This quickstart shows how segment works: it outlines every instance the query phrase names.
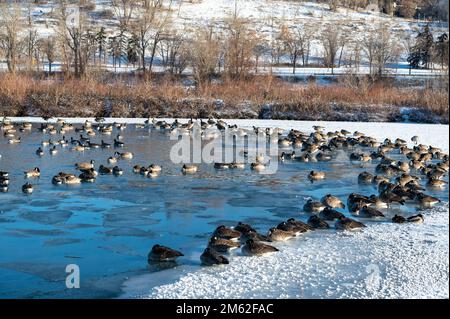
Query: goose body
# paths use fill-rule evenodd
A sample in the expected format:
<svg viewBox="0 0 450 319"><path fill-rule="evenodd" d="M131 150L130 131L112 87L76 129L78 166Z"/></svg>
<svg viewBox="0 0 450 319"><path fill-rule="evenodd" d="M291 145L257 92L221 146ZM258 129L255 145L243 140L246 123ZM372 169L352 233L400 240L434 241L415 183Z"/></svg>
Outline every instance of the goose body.
<svg viewBox="0 0 450 319"><path fill-rule="evenodd" d="M341 217L343 218L338 219L335 224L335 228L341 230L351 230L358 229L366 227L364 224L353 219L345 217Z"/></svg>
<svg viewBox="0 0 450 319"><path fill-rule="evenodd" d="M213 236L210 240L208 244L209 248L218 252L222 252L224 253L229 251L229 250L238 248L241 246L240 243L235 241L223 238L220 238L216 236Z"/></svg>
<svg viewBox="0 0 450 319"><path fill-rule="evenodd" d="M316 215L311 215L313 216L310 216L307 223L308 223L308 225L315 229L326 229L330 228L329 224L324 220L320 218L320 217Z"/></svg>
<svg viewBox="0 0 450 319"><path fill-rule="evenodd" d="M296 233L292 231L287 230L283 230L276 228L272 228L268 230L267 238L271 241L285 241L290 239L296 236Z"/></svg>
<svg viewBox="0 0 450 319"><path fill-rule="evenodd" d="M344 209L345 208L345 204L338 198L330 194L328 194L323 197L322 196L321 202L325 205L332 208L340 208Z"/></svg>
<svg viewBox="0 0 450 319"><path fill-rule="evenodd" d="M182 168L182 172L185 173L194 173L198 171L198 167L194 165L188 165L184 164Z"/></svg>
<svg viewBox="0 0 450 319"><path fill-rule="evenodd" d="M182 256L184 256L182 253L174 249L164 246L156 244L152 248L148 255L148 261L151 262L162 262L173 261Z"/></svg>
<svg viewBox="0 0 450 319"><path fill-rule="evenodd" d="M203 252L200 257L200 259L203 265L210 266L224 264L229 264L229 260L225 257L220 254L216 251L208 247Z"/></svg>
<svg viewBox="0 0 450 319"><path fill-rule="evenodd" d="M40 169L37 167L33 169L25 172L25 176L28 178L35 178L40 176Z"/></svg>
<svg viewBox="0 0 450 319"><path fill-rule="evenodd" d="M242 248L242 252L244 255L251 256L261 256L279 251L276 247L256 241L249 239Z"/></svg>

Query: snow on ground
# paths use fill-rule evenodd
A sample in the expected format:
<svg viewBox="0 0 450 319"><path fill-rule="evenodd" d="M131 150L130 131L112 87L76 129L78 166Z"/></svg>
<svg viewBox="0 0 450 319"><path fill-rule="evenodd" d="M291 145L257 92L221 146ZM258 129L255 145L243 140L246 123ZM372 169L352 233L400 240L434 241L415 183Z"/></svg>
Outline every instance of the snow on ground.
<svg viewBox="0 0 450 319"><path fill-rule="evenodd" d="M284 24L291 28L301 25L311 26L315 30L314 39L311 44L311 54L310 61L317 60L320 64L323 47L319 39L321 31L328 25L341 25L344 33L353 40L359 41L382 23L390 29L393 36L402 39L408 35L415 34L426 22L413 19L403 19L368 10L353 10L345 8L338 8L336 12L331 12L327 4L311 2L278 1L274 0L205 0L191 2L178 0L172 2L171 11L171 19L175 29L182 30L182 34L191 34L200 28L212 24L216 25L218 31L223 30L226 20L234 14L235 8L239 17L246 19L250 28L258 33L266 42L270 42L277 37L280 25ZM45 38L55 35L56 17L56 11L52 9L54 2L50 2L32 7L34 27L40 37ZM100 14L108 10L112 15L114 11L109 0L97 0L93 14L96 27L107 25L107 32L112 28L111 34L117 33L117 21L107 18L102 18ZM442 22L430 22L430 27L436 36L443 32L448 32L448 23ZM304 68L303 73L300 68L297 73L312 74L324 74L330 71L325 69ZM110 61L104 66L111 72L125 72L137 69L135 67L115 69ZM272 58L266 53L261 57L261 61L269 62ZM389 73L406 73L389 66ZM413 69L412 73L417 75L428 72ZM0 61L0 70L6 70L6 63ZM288 56L282 56L280 62L289 62ZM28 8L24 5L22 9L24 16L26 16ZM284 71L280 68L280 73L275 72L276 75L283 75ZM366 74L366 68L357 73ZM345 67L342 72L337 71L336 73L349 72ZM344 52L343 61L349 57ZM407 60L404 53L400 60ZM57 65L53 70L58 71Z"/></svg>
<svg viewBox="0 0 450 319"><path fill-rule="evenodd" d="M150 284L155 273L132 278L124 284L122 297L161 298L449 298L449 207L447 202L424 213L426 222L422 225L410 224L402 225L385 222L369 223L367 228L359 232L318 232L281 244L277 244L281 251L271 256L260 258L234 255L230 264L225 267L218 267L195 269L186 266L180 278L171 278L170 273L158 272L156 276L167 278L167 284L154 287ZM443 152L449 153L449 126L433 124L344 122L261 120L226 120L230 124L236 124L241 127L281 127L287 129L293 128L308 131L315 125L321 125L331 131L345 129L352 131L360 131L379 139L399 137L409 141L412 136L419 135L421 143L428 144L442 148ZM108 118L106 122L144 123L145 119ZM15 121L42 122L42 118L11 118ZM73 123L83 123L86 119L70 118L66 121Z"/></svg>
<svg viewBox="0 0 450 319"><path fill-rule="evenodd" d="M424 213L426 222L422 225L411 224L403 225L388 223L374 223L360 232L322 232L306 239L301 237L284 244L276 244L282 252L266 257L253 257L235 256L227 266L203 268L197 271L189 272L174 282L153 288L145 293L143 289L151 274L132 279L124 285L124 297L153 298L449 298L449 288L448 203Z"/></svg>

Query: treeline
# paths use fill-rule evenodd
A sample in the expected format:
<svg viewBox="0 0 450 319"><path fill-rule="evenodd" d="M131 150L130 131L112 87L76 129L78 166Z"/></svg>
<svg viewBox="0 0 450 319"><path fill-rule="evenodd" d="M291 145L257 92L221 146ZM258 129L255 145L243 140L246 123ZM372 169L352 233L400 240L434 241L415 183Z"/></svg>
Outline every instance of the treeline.
<svg viewBox="0 0 450 319"><path fill-rule="evenodd" d="M283 59L287 57L294 74L299 66L306 67L319 64L332 69L346 65L357 71L362 62L368 62L371 76L382 76L388 63L398 62L401 56L407 54L411 68L428 68L436 66L445 69L448 65L448 34L433 35L428 26L414 34L407 32L394 35L387 24L379 24L359 38L350 32L346 25L337 23L322 26L310 23L288 24L283 21L271 21L271 37L252 29L248 20L240 17L237 11L220 23L211 23L193 30L182 29L173 22L172 14L175 9L171 0L113 0L108 13L92 10L93 2L80 0L75 8L68 1L60 0L56 3L52 14L55 20L53 35L41 37L33 23L32 4L27 7L27 15L23 14L23 5L16 4L0 5L0 54L6 62L9 72L14 73L19 70L42 71L46 64L51 73L57 61L62 72L80 77L91 71L104 69L107 64L116 69L125 65L139 69L143 74L151 74L154 70L156 60L160 61L166 73L178 75L189 68L198 84L208 83L218 74L231 79L243 79L257 72L262 60L269 61L270 66L282 65ZM111 23L95 24L100 15L110 15ZM311 58L313 45L318 47L319 60Z"/></svg>

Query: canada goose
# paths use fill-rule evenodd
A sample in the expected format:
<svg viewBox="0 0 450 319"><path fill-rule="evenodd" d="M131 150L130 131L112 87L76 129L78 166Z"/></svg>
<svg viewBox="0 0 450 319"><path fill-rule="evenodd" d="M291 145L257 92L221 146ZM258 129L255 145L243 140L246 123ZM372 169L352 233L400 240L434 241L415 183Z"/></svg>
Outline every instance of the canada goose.
<svg viewBox="0 0 450 319"><path fill-rule="evenodd" d="M234 228L234 230L238 231L242 234L252 231L256 231L253 227L248 224L242 223L243 222L238 222L238 223Z"/></svg>
<svg viewBox="0 0 450 319"><path fill-rule="evenodd" d="M422 214L416 214L418 215L414 215L407 218L407 222L418 223L422 223L424 222L424 218Z"/></svg>
<svg viewBox="0 0 450 319"><path fill-rule="evenodd" d="M58 149L57 151L56 146L54 146L49 150L49 154L52 155L52 156L57 154L58 153Z"/></svg>
<svg viewBox="0 0 450 319"><path fill-rule="evenodd" d="M0 178L5 178L9 176L9 172L4 171L0 171Z"/></svg>
<svg viewBox="0 0 450 319"><path fill-rule="evenodd" d="M52 140L45 140L47 141L42 141L41 144L43 147L49 146L51 141Z"/></svg>
<svg viewBox="0 0 450 319"><path fill-rule="evenodd" d="M260 163L256 162L258 163L251 163L251 169L257 171L262 171L266 169L264 168L266 168L264 164Z"/></svg>
<svg viewBox="0 0 450 319"><path fill-rule="evenodd" d="M10 184L10 179L7 177L0 177L0 184L7 186Z"/></svg>
<svg viewBox="0 0 450 319"><path fill-rule="evenodd" d="M358 175L358 183L361 184L371 184L374 176L370 173L366 172L363 172Z"/></svg>
<svg viewBox="0 0 450 319"><path fill-rule="evenodd" d="M326 206L320 202L312 200L313 199L308 199L306 203L304 204L303 209L305 212L312 213L317 213L322 211Z"/></svg>
<svg viewBox="0 0 450 319"><path fill-rule="evenodd" d="M26 194L30 194L33 193L34 189L34 186L31 184L27 182L27 183L22 186L22 192Z"/></svg>
<svg viewBox="0 0 450 319"><path fill-rule="evenodd" d="M231 228L226 227L223 225L221 225L217 227L213 234L213 236L220 237L218 238L223 238L233 240L239 239L241 233L238 231Z"/></svg>
<svg viewBox="0 0 450 319"><path fill-rule="evenodd" d="M162 167L159 165L155 164L151 164L149 167L149 168L151 171L160 172L162 171Z"/></svg>
<svg viewBox="0 0 450 319"><path fill-rule="evenodd" d="M447 184L448 183L444 181L439 179L430 178L427 182L427 186L435 188L444 188Z"/></svg>
<svg viewBox="0 0 450 319"><path fill-rule="evenodd" d="M311 215L313 216L310 216L307 222L310 227L317 229L326 229L330 228L329 224L327 222L316 215Z"/></svg>
<svg viewBox="0 0 450 319"><path fill-rule="evenodd" d="M244 255L251 256L260 256L271 253L277 252L279 251L276 247L249 239L242 248L242 252Z"/></svg>
<svg viewBox="0 0 450 319"><path fill-rule="evenodd" d="M74 185L82 183L80 178L75 176L76 175L68 174L63 179L63 183L69 185Z"/></svg>
<svg viewBox="0 0 450 319"><path fill-rule="evenodd" d="M411 136L411 140L416 146L418 144L419 138L417 135L412 137Z"/></svg>
<svg viewBox="0 0 450 319"><path fill-rule="evenodd" d="M17 138L12 138L8 140L8 144L17 144L21 143L21 137Z"/></svg>
<svg viewBox="0 0 450 319"><path fill-rule="evenodd" d="M308 232L308 231L313 230L309 225L301 221L298 221L292 218L288 219L288 220L277 225L277 228L286 231L291 231L297 234Z"/></svg>
<svg viewBox="0 0 450 319"><path fill-rule="evenodd" d="M432 207L441 202L438 198L428 195L422 193L418 193L415 198L415 199L421 206L425 208L429 208Z"/></svg>
<svg viewBox="0 0 450 319"><path fill-rule="evenodd" d="M228 163L214 163L214 168L217 169L228 169L230 168L230 164Z"/></svg>
<svg viewBox="0 0 450 319"><path fill-rule="evenodd" d="M81 169L79 170L83 173L91 174L96 177L97 175L98 177L98 172L94 170L96 169L93 168L89 168L91 169Z"/></svg>
<svg viewBox="0 0 450 319"><path fill-rule="evenodd" d="M203 252L200 257L200 259L203 265L210 266L222 264L229 264L229 260L225 257L221 255L217 252L214 250L207 247Z"/></svg>
<svg viewBox="0 0 450 319"><path fill-rule="evenodd" d="M52 180L52 184L56 185L60 185L64 183L64 179L61 176L57 175L53 177Z"/></svg>
<svg viewBox="0 0 450 319"><path fill-rule="evenodd" d="M40 146L36 151L36 155L41 156L41 157L44 156L44 152Z"/></svg>
<svg viewBox="0 0 450 319"><path fill-rule="evenodd" d="M120 158L125 159L132 159L133 157L133 153L129 152L125 152L121 153L119 152L115 152L115 155L118 155Z"/></svg>
<svg viewBox="0 0 450 319"><path fill-rule="evenodd" d="M28 178L35 178L40 176L40 169L37 167L36 167L32 170L31 170L24 172L25 176Z"/></svg>
<svg viewBox="0 0 450 319"><path fill-rule="evenodd" d="M85 146L84 146L79 142L78 141L79 145L74 146L71 150L73 151L82 152L86 150Z"/></svg>
<svg viewBox="0 0 450 319"><path fill-rule="evenodd" d="M292 231L279 229L277 228L270 228L267 234L267 238L271 241L285 241L290 239L296 236L296 233Z"/></svg>
<svg viewBox="0 0 450 319"><path fill-rule="evenodd" d="M327 161L331 161L332 159L332 155L330 153L321 151L322 152L320 152L316 155L316 159L319 161L323 161L321 162Z"/></svg>
<svg viewBox="0 0 450 319"><path fill-rule="evenodd" d="M345 217L342 217L336 221L335 226L336 229L345 230L350 230L362 228L366 227L364 224L353 219Z"/></svg>
<svg viewBox="0 0 450 319"><path fill-rule="evenodd" d="M363 206L369 205L373 204L369 197L362 195L354 193L351 193L348 198L347 201L347 206L349 210L349 211L354 213L359 211Z"/></svg>
<svg viewBox="0 0 450 319"><path fill-rule="evenodd" d="M309 175L308 176L308 177L311 181L324 179L325 177L325 172L314 171L310 171Z"/></svg>
<svg viewBox="0 0 450 319"><path fill-rule="evenodd" d="M380 194L379 198L383 201L384 201L389 204L390 203L399 203L400 205L404 205L405 203L405 199L401 196L393 192L388 189L385 190L380 193Z"/></svg>
<svg viewBox="0 0 450 319"><path fill-rule="evenodd" d="M384 214L378 210L369 206L365 205L359 211L359 216L364 217L370 218L375 217L384 217Z"/></svg>
<svg viewBox="0 0 450 319"><path fill-rule="evenodd" d="M5 193L8 192L9 188L8 185L4 184L0 181L0 191L1 193Z"/></svg>
<svg viewBox="0 0 450 319"><path fill-rule="evenodd" d="M141 167L140 168L139 173L142 175L146 176L150 171L148 167L143 166Z"/></svg>
<svg viewBox="0 0 450 319"><path fill-rule="evenodd" d="M238 163L235 162L231 163L230 167L234 169L244 169L245 167L245 163Z"/></svg>
<svg viewBox="0 0 450 319"><path fill-rule="evenodd" d="M152 247L152 248L148 255L148 261L151 262L162 262L173 261L182 256L184 256L184 254L178 251L168 247L157 244Z"/></svg>
<svg viewBox="0 0 450 319"><path fill-rule="evenodd" d="M345 204L338 198L329 194L328 194L323 197L322 196L321 202L325 205L332 208L340 208L344 209L345 208Z"/></svg>
<svg viewBox="0 0 450 319"><path fill-rule="evenodd" d="M117 166L114 166L113 169L113 173L115 176L119 176L123 175L123 170Z"/></svg>
<svg viewBox="0 0 450 319"><path fill-rule="evenodd" d="M80 178L81 182L87 183L91 183L95 182L96 176L93 172L88 171L83 171L79 176L79 180Z"/></svg>
<svg viewBox="0 0 450 319"><path fill-rule="evenodd" d="M100 165L99 169L99 173L103 175L112 174L113 174L113 169L109 167L106 167L102 165Z"/></svg>
<svg viewBox="0 0 450 319"><path fill-rule="evenodd" d="M160 175L160 171L149 169L147 173L146 174L147 177L151 178L155 178L159 176Z"/></svg>
<svg viewBox="0 0 450 319"><path fill-rule="evenodd" d="M107 143L102 140L101 141L101 147L104 148L110 148L111 146L111 144Z"/></svg>
<svg viewBox="0 0 450 319"><path fill-rule="evenodd" d="M329 207L325 207L319 214L318 216L324 220L332 221L340 218L345 216L342 213L335 210Z"/></svg>
<svg viewBox="0 0 450 319"><path fill-rule="evenodd" d="M133 171L133 173L138 174L140 173L141 167L140 165L134 165L132 169Z"/></svg>
<svg viewBox="0 0 450 319"><path fill-rule="evenodd" d="M238 248L241 246L239 242L217 237L218 236L213 236L210 240L208 244L208 247L218 252L220 252L224 253L229 251L229 250Z"/></svg>
<svg viewBox="0 0 450 319"><path fill-rule="evenodd" d="M112 164L117 163L118 159L117 161L117 158L112 156L113 157L109 157L108 159L108 163Z"/></svg>
<svg viewBox="0 0 450 319"><path fill-rule="evenodd" d="M197 166L193 165L188 165L184 164L182 168L182 172L185 173L193 173L197 172L198 168Z"/></svg>
<svg viewBox="0 0 450 319"><path fill-rule="evenodd" d="M404 223L408 220L406 218L400 215L397 215L397 214L392 218L392 222L397 223Z"/></svg>
<svg viewBox="0 0 450 319"><path fill-rule="evenodd" d="M95 163L95 160L91 160L90 162L86 162L78 163L75 164L76 169L81 170L83 169L84 170L93 168Z"/></svg>
<svg viewBox="0 0 450 319"><path fill-rule="evenodd" d="M114 147L124 147L124 142L119 141L115 139L114 140Z"/></svg>

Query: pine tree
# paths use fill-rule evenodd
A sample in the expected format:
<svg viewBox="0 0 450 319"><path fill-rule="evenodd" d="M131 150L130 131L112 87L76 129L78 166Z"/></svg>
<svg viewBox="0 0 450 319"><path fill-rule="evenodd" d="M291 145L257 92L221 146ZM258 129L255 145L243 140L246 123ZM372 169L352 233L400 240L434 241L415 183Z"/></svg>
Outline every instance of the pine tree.
<svg viewBox="0 0 450 319"><path fill-rule="evenodd" d="M96 36L97 46L99 54L99 59L101 62L102 56L103 54L104 58L105 60L106 58L106 42L107 38L106 35L105 28L102 26Z"/></svg>
<svg viewBox="0 0 450 319"><path fill-rule="evenodd" d="M137 61L138 63L138 39L133 35L128 39L127 48L127 61L133 65L133 68L135 65Z"/></svg>
<svg viewBox="0 0 450 319"><path fill-rule="evenodd" d="M434 45L435 59L441 66L442 69L446 64L448 67L449 59L449 51L448 34L446 33L442 33L437 39L437 40Z"/></svg>
<svg viewBox="0 0 450 319"><path fill-rule="evenodd" d="M423 31L419 32L416 38L415 44L414 45L412 51L407 59L408 62L412 68L416 68L423 67L428 68L431 61L432 55L432 50L434 42L433 41L433 36L430 30L428 25L426 25Z"/></svg>

